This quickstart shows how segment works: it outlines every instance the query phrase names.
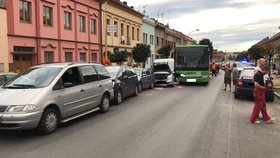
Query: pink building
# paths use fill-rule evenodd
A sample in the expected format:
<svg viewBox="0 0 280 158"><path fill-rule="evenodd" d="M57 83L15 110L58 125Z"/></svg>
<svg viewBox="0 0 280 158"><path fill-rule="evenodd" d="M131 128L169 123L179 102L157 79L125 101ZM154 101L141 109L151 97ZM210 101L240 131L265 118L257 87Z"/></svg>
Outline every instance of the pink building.
<svg viewBox="0 0 280 158"><path fill-rule="evenodd" d="M101 62L101 34L100 23L101 19L100 8L100 0L8 0L7 3L8 31L8 51L9 55L10 71L14 71L23 70L33 65L42 63L55 62L88 61L94 61Z"/></svg>

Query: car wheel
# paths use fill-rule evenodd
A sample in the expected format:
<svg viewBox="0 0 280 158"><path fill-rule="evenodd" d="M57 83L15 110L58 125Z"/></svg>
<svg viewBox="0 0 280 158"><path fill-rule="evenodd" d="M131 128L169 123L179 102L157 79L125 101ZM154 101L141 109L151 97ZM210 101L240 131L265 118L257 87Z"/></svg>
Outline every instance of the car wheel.
<svg viewBox="0 0 280 158"><path fill-rule="evenodd" d="M122 101L122 93L120 89L118 91L117 89L117 93L116 91L114 102L117 104L120 104Z"/></svg>
<svg viewBox="0 0 280 158"><path fill-rule="evenodd" d="M138 92L141 93L143 89L143 86L141 81L138 85Z"/></svg>
<svg viewBox="0 0 280 158"><path fill-rule="evenodd" d="M100 109L102 113L105 113L109 110L110 104L109 96L105 94L102 98L100 105Z"/></svg>
<svg viewBox="0 0 280 158"><path fill-rule="evenodd" d="M138 84L137 86L136 84L134 92L134 96L138 96L138 90L139 92L138 88Z"/></svg>
<svg viewBox="0 0 280 158"><path fill-rule="evenodd" d="M154 87L154 82L152 80L150 83L150 89L153 89Z"/></svg>
<svg viewBox="0 0 280 158"><path fill-rule="evenodd" d="M40 121L38 127L38 131L42 134L50 134L56 131L56 130L58 126L59 118L57 110L56 110L52 108L47 108L49 109L46 109L43 113Z"/></svg>

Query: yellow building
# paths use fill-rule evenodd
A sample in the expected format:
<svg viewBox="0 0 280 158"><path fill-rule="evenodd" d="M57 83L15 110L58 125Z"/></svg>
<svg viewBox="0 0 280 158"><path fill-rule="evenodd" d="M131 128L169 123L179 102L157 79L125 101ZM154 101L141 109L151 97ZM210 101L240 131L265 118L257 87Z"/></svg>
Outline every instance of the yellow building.
<svg viewBox="0 0 280 158"><path fill-rule="evenodd" d="M102 40L104 56L105 61L111 52L112 54L116 51L122 51L126 50L129 54L128 63L133 63L133 60L131 52L133 47L138 43L142 43L142 20L143 16L140 12L135 11L133 7L129 7L126 2L122 2L119 0L105 0L102 4ZM109 32L115 30L116 26L116 32Z"/></svg>
<svg viewBox="0 0 280 158"><path fill-rule="evenodd" d="M7 27L7 18L5 1L1 0L0 1L0 40L1 38L0 47L1 48L0 55L0 72L7 72L9 71L9 67L8 48L8 44Z"/></svg>

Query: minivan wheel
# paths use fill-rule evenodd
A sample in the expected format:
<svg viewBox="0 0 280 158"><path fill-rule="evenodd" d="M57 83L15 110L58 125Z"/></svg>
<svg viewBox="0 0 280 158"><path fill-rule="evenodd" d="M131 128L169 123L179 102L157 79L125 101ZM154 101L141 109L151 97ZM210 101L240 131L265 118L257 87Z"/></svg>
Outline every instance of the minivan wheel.
<svg viewBox="0 0 280 158"><path fill-rule="evenodd" d="M51 108L47 108L49 109L46 109L43 113L40 121L38 127L38 131L42 134L50 134L56 131L56 130L58 126L58 124L59 120L58 122L59 116L58 118L58 113L55 109Z"/></svg>
<svg viewBox="0 0 280 158"><path fill-rule="evenodd" d="M135 88L134 96L138 96L138 90L139 92L138 88L138 85L136 85Z"/></svg>
<svg viewBox="0 0 280 158"><path fill-rule="evenodd" d="M100 105L100 110L102 113L106 113L109 109L110 105L109 96L105 94L102 98Z"/></svg>

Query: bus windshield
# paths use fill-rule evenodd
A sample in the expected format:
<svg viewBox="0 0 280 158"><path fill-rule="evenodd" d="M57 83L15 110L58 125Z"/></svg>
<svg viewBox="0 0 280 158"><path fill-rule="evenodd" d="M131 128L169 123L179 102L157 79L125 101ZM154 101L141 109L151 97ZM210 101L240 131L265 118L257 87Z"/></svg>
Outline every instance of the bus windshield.
<svg viewBox="0 0 280 158"><path fill-rule="evenodd" d="M209 67L209 54L207 49L205 48L177 48L176 53L176 61L175 61L177 69L178 68L204 68Z"/></svg>

